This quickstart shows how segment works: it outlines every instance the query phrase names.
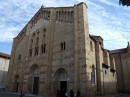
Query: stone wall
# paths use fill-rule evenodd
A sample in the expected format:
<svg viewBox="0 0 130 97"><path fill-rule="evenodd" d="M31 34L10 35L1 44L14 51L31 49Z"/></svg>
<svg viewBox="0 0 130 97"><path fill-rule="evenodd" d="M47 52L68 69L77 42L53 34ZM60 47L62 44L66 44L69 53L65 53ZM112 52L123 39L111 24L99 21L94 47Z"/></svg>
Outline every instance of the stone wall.
<svg viewBox="0 0 130 97"><path fill-rule="evenodd" d="M116 50L111 51L112 56L116 59L115 60L117 71L117 77L118 91L121 92L129 92L130 90L130 80L129 76L130 70L130 64L129 66L130 62L130 52L129 54L130 49L128 48L130 48L129 43L127 47L127 48Z"/></svg>

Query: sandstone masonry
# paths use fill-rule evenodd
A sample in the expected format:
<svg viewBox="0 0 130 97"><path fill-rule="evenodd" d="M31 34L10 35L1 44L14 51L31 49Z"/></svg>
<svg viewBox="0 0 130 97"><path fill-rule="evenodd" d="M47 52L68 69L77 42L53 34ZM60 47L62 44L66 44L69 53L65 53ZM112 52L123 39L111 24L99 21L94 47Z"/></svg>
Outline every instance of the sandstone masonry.
<svg viewBox="0 0 130 97"><path fill-rule="evenodd" d="M8 75L8 83L7 90L17 92L23 89L27 93L32 93L45 96L56 96L57 90L70 92L70 89L73 89L75 93L78 89L81 93L81 97L100 95L105 95L109 94L116 93L116 72L115 63L114 59L109 52L109 51L103 48L103 39L99 36L95 36L89 35L88 21L87 10L87 6L84 2L70 7L46 7L48 8L42 6L32 19L28 23L18 35L18 36L14 38L10 64Z"/></svg>

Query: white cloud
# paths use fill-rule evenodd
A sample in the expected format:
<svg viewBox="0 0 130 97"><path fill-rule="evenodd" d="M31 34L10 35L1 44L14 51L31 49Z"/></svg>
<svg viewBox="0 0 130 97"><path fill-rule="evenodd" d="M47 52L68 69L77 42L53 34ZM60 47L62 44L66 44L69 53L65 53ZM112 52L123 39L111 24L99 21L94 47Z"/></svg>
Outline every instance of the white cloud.
<svg viewBox="0 0 130 97"><path fill-rule="evenodd" d="M129 40L128 35L130 36L130 32L129 27L130 23L127 21L130 20L130 15L126 13L130 12L129 9L130 8L120 6L112 0L69 0L10 0L3 0L1 1L0 2L1 3L0 10L0 42L8 42L12 41L12 38L16 36L19 32L31 18L34 15L44 2L44 6L47 7L54 6L71 6L79 2L86 2L88 6L89 26L90 30L89 30L91 34L99 35L103 37L104 39L105 40L110 40L112 41L104 41L105 47L105 48L112 49L124 47L126 44L127 40ZM124 33L125 31L125 35Z"/></svg>
<svg viewBox="0 0 130 97"><path fill-rule="evenodd" d="M0 21L0 42L12 42L12 40L19 32L29 20L33 15L36 11L37 10L39 9L42 4L42 0L13 0L9 1L11 0L5 0L7 1L1 0L3 1L0 1L1 4L0 9L0 18L1 16Z"/></svg>
<svg viewBox="0 0 130 97"><path fill-rule="evenodd" d="M118 9L119 5L119 2L118 4L114 3L109 0L97 0L105 4L110 6L117 7Z"/></svg>

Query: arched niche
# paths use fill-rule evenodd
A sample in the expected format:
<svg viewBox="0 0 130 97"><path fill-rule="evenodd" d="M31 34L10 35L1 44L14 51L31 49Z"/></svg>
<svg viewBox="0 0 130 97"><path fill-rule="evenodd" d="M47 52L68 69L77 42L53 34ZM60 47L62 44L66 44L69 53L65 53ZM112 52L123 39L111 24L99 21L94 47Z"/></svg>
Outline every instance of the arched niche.
<svg viewBox="0 0 130 97"><path fill-rule="evenodd" d="M37 74L38 76L39 72L39 66L36 64L35 64L31 66L30 69L30 73L34 75L36 75Z"/></svg>

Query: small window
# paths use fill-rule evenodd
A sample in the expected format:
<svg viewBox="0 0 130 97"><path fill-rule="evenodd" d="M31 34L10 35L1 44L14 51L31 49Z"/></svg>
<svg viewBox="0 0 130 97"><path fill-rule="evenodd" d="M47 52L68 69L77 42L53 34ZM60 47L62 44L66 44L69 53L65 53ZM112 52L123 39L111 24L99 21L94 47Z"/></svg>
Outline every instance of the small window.
<svg viewBox="0 0 130 97"><path fill-rule="evenodd" d="M96 66L92 65L92 72L95 72L95 67Z"/></svg>
<svg viewBox="0 0 130 97"><path fill-rule="evenodd" d="M50 18L49 14L48 16L48 20Z"/></svg>
<svg viewBox="0 0 130 97"><path fill-rule="evenodd" d="M63 49L63 43L61 41L60 45L62 51Z"/></svg>
<svg viewBox="0 0 130 97"><path fill-rule="evenodd" d="M29 56L32 56L32 49L29 49Z"/></svg>
<svg viewBox="0 0 130 97"><path fill-rule="evenodd" d="M35 34L34 32L32 36L35 36Z"/></svg>
<svg viewBox="0 0 130 97"><path fill-rule="evenodd" d="M105 74L107 74L107 71L105 69Z"/></svg>
<svg viewBox="0 0 130 97"><path fill-rule="evenodd" d="M61 45L61 50L65 50L66 48L66 43L65 42L61 42L60 47Z"/></svg>
<svg viewBox="0 0 130 97"><path fill-rule="evenodd" d="M21 60L21 54L18 55L18 60Z"/></svg>
<svg viewBox="0 0 130 97"><path fill-rule="evenodd" d="M39 37L37 37L36 41L36 45L38 45L39 39Z"/></svg>
<svg viewBox="0 0 130 97"><path fill-rule="evenodd" d="M113 76L114 78L115 74L113 71Z"/></svg>
<svg viewBox="0 0 130 97"><path fill-rule="evenodd" d="M38 34L41 32L38 30L37 33Z"/></svg>
<svg viewBox="0 0 130 97"><path fill-rule="evenodd" d="M35 56L38 55L39 49L39 47L35 47Z"/></svg>
<svg viewBox="0 0 130 97"><path fill-rule="evenodd" d="M64 51L66 48L66 44L67 43L63 42L63 47Z"/></svg>
<svg viewBox="0 0 130 97"><path fill-rule="evenodd" d="M92 69L91 76L91 84L95 84L95 67L96 66L92 65Z"/></svg>
<svg viewBox="0 0 130 97"><path fill-rule="evenodd" d="M46 32L46 28L45 29L44 27L43 32Z"/></svg>
<svg viewBox="0 0 130 97"><path fill-rule="evenodd" d="M43 34L43 38L47 37L45 36L47 35Z"/></svg>
<svg viewBox="0 0 130 97"><path fill-rule="evenodd" d="M32 38L31 43L33 43L33 39Z"/></svg>
<svg viewBox="0 0 130 97"><path fill-rule="evenodd" d="M33 38L32 40L31 38L30 47L32 47L33 43Z"/></svg>
<svg viewBox="0 0 130 97"><path fill-rule="evenodd" d="M90 50L93 51L93 45L91 40L90 43Z"/></svg>
<svg viewBox="0 0 130 97"><path fill-rule="evenodd" d="M83 63L82 68L86 68L86 64L84 64Z"/></svg>
<svg viewBox="0 0 130 97"><path fill-rule="evenodd" d="M41 47L41 52L44 53L46 52L46 44L42 44Z"/></svg>

